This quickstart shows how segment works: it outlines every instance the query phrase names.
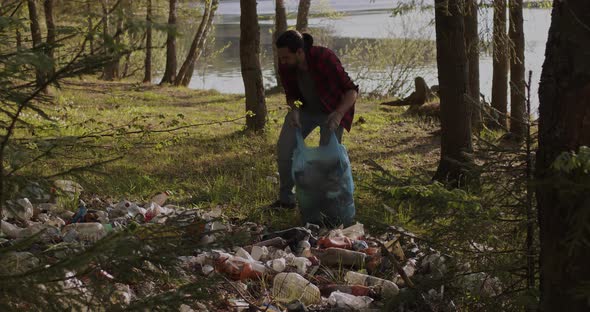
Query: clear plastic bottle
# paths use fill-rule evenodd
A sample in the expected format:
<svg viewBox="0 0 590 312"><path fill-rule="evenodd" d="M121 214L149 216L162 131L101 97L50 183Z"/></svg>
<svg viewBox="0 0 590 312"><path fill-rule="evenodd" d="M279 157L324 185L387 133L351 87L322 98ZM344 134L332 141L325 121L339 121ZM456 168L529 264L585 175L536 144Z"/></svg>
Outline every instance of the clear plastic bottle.
<svg viewBox="0 0 590 312"><path fill-rule="evenodd" d="M360 239L365 236L364 228L363 224L357 222L357 223L341 230L341 234L351 239L352 240L356 240Z"/></svg>
<svg viewBox="0 0 590 312"><path fill-rule="evenodd" d="M320 286L320 290L323 297L329 297L332 292L338 291L342 293L350 294L356 296L362 296L375 297L375 293L373 289L367 286L359 285L345 285L329 284L327 285Z"/></svg>
<svg viewBox="0 0 590 312"><path fill-rule="evenodd" d="M349 271L345 276L345 281L350 285L362 285L371 287L376 286L377 290L383 297L390 298L397 295L399 292L399 288L395 283L391 281L360 273L352 271Z"/></svg>
<svg viewBox="0 0 590 312"><path fill-rule="evenodd" d="M319 303L321 298L320 291L317 286L316 286L300 275L296 273L278 273L274 279L272 292L274 299L280 302L287 303L297 300L299 300L306 305L310 305Z"/></svg>
<svg viewBox="0 0 590 312"><path fill-rule="evenodd" d="M372 298L365 296L357 296L345 293L338 291L334 291L336 292L332 292L328 299L328 303L332 306L337 308L350 310L355 311L359 311L363 310L368 309L373 300Z"/></svg>
<svg viewBox="0 0 590 312"><path fill-rule="evenodd" d="M169 191L166 191L155 194L150 200L150 202L152 202L158 205L159 206L164 206L165 203L167 199L171 194L171 192Z"/></svg>
<svg viewBox="0 0 590 312"><path fill-rule="evenodd" d="M220 254L218 259L216 261L216 270L228 274L231 279L236 280L240 280L257 279L261 277L265 272L265 268L263 264L255 262L251 262L246 259L240 257L224 254Z"/></svg>
<svg viewBox="0 0 590 312"><path fill-rule="evenodd" d="M62 233L66 233L71 230L75 230L78 234L80 239L89 241L93 242L97 241L105 236L106 236L106 231L102 223L95 222L89 223L73 223L68 225L62 229Z"/></svg>
<svg viewBox="0 0 590 312"><path fill-rule="evenodd" d="M316 249L312 251L320 260L323 265L332 266L338 266L353 267L360 268L365 266L367 255L363 253L345 249L331 247L324 250Z"/></svg>

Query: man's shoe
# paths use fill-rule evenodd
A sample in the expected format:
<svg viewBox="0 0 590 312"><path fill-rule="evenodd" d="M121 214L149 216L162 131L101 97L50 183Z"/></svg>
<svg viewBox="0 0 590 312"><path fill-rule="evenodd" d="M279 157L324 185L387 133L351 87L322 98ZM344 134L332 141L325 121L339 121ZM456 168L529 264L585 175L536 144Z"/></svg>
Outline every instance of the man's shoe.
<svg viewBox="0 0 590 312"><path fill-rule="evenodd" d="M296 203L286 203L279 200L277 200L270 205L269 208L278 209L293 209L296 207Z"/></svg>

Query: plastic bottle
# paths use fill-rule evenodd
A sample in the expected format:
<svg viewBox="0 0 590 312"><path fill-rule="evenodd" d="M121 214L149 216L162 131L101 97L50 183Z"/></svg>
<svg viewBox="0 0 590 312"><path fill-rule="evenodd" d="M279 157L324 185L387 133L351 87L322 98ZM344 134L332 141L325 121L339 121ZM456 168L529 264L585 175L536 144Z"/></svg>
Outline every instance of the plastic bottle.
<svg viewBox="0 0 590 312"><path fill-rule="evenodd" d="M73 223L68 225L63 228L62 232L66 233L71 230L75 230L78 234L80 239L89 241L94 242L100 239L106 235L106 231L104 227L101 223L94 222L92 223Z"/></svg>
<svg viewBox="0 0 590 312"><path fill-rule="evenodd" d="M41 236L41 240L49 241L55 238L59 238L59 231L57 228L50 225L38 223L30 226L26 228L21 228L14 225L10 223L4 221L0 221L0 232L2 232L11 238L26 238L35 235L40 232L44 231Z"/></svg>
<svg viewBox="0 0 590 312"><path fill-rule="evenodd" d="M231 279L235 280L239 280L256 279L261 277L265 272L265 268L262 264L249 261L240 257L236 257L229 255L221 255L217 260L216 267L216 271L223 272L229 275Z"/></svg>
<svg viewBox="0 0 590 312"><path fill-rule="evenodd" d="M357 222L357 223L341 230L342 235L346 236L352 240L356 240L361 239L364 235L365 233L363 224Z"/></svg>
<svg viewBox="0 0 590 312"><path fill-rule="evenodd" d="M303 304L308 305L316 304L320 302L321 296L318 287L313 284L297 273L279 273L274 277L272 293L275 300L279 302L288 303L299 299Z"/></svg>
<svg viewBox="0 0 590 312"><path fill-rule="evenodd" d="M355 296L350 294L344 293L337 291L330 294L328 299L328 303L332 306L338 308L346 309L354 311L357 311L369 308L370 304L374 301L372 298L365 296Z"/></svg>
<svg viewBox="0 0 590 312"><path fill-rule="evenodd" d="M168 197L172 194L171 193L170 191L163 191L165 192L161 192L153 196L150 201L158 205L159 206L163 206Z"/></svg>
<svg viewBox="0 0 590 312"><path fill-rule="evenodd" d="M248 262L253 262L255 261L249 253L244 249L240 247L238 247L235 252L235 255L244 259L248 260Z"/></svg>
<svg viewBox="0 0 590 312"><path fill-rule="evenodd" d="M324 250L315 249L313 252L320 260L323 265L331 266L329 265L341 266L339 265L350 267L364 267L367 255L363 253L339 248L328 248Z"/></svg>
<svg viewBox="0 0 590 312"><path fill-rule="evenodd" d="M376 295L375 291L368 286L358 285L345 285L329 284L320 287L321 295L325 297L329 297L332 292L338 291L356 296L364 296L375 297Z"/></svg>
<svg viewBox="0 0 590 312"><path fill-rule="evenodd" d="M371 287L376 285L378 293L384 297L390 298L397 295L399 292L399 288L395 283L391 281L360 273L352 271L349 271L345 276L345 281L350 285L362 285Z"/></svg>
<svg viewBox="0 0 590 312"><path fill-rule="evenodd" d="M269 247L270 246L274 247L283 248L288 244L286 240L280 237L276 237L271 239L270 239L259 242L254 244L253 246L261 246L259 247L265 246Z"/></svg>
<svg viewBox="0 0 590 312"><path fill-rule="evenodd" d="M324 238L319 239L317 243L319 248L329 248L331 247L347 249L352 249L353 244L352 240L347 237L335 237L331 238L327 237L322 237Z"/></svg>

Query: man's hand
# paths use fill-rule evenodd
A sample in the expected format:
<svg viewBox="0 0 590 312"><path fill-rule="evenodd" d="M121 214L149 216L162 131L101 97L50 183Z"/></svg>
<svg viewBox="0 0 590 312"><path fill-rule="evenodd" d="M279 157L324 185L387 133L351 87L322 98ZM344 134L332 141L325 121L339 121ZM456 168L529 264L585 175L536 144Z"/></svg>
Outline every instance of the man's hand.
<svg viewBox="0 0 590 312"><path fill-rule="evenodd" d="M343 115L341 112L337 111L334 111L328 115L327 120L326 122L330 130L335 131L340 125L340 123L343 117Z"/></svg>
<svg viewBox="0 0 590 312"><path fill-rule="evenodd" d="M300 113L298 109L294 109L289 112L289 116L288 120L290 124L292 127L301 128L300 117Z"/></svg>

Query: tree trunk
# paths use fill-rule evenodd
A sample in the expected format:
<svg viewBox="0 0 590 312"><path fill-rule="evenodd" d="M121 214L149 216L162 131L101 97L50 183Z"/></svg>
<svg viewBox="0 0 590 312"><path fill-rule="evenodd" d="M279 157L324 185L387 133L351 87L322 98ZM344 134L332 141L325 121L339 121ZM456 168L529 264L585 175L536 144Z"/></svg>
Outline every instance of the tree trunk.
<svg viewBox="0 0 590 312"><path fill-rule="evenodd" d="M176 8L177 0L169 0L169 10L168 27L168 31L166 45L167 48L166 53L166 65L164 74L160 83L160 85L167 83L173 83L176 78L177 65L176 46Z"/></svg>
<svg viewBox="0 0 590 312"><path fill-rule="evenodd" d="M109 24L110 24L109 13L109 0L102 0L101 2L103 13L103 52L105 56L112 57L113 51L113 39L110 35ZM105 64L103 70L103 74L102 79L109 81L114 80L115 76L115 71L114 62L110 61Z"/></svg>
<svg viewBox="0 0 590 312"><path fill-rule="evenodd" d="M125 62L124 60L123 70L121 74L121 78L125 78L128 77L129 70L130 64L130 58L132 53L127 53L125 56Z"/></svg>
<svg viewBox="0 0 590 312"><path fill-rule="evenodd" d="M526 129L525 122L527 122L528 117L525 112L525 103L526 99L525 92L525 58L524 54L525 44L523 26L523 0L509 0L509 15L510 21L509 36L514 48L510 60L510 90L511 94L510 125L510 131L519 141L524 139Z"/></svg>
<svg viewBox="0 0 590 312"><path fill-rule="evenodd" d="M265 125L267 113L260 61L260 30L258 20L256 5L256 1L246 0L240 0L241 15L240 16L240 54L241 70L245 88L246 104L246 111L254 114L248 114L246 118L246 125L248 130L253 131L262 131Z"/></svg>
<svg viewBox="0 0 590 312"><path fill-rule="evenodd" d="M470 113L470 106L466 100L468 75L465 49L464 18L460 0L435 0L435 17L437 56L437 61L439 84L441 127L441 159L434 179L455 186L461 186L468 176L470 161L466 154L472 152Z"/></svg>
<svg viewBox="0 0 590 312"><path fill-rule="evenodd" d="M285 0L275 0L275 30L273 34L273 40L272 44L274 61L274 67L276 80L278 88L282 89L282 84L280 78L279 71L279 67L278 52L276 46L276 40L281 34L287 30L287 18L285 4Z"/></svg>
<svg viewBox="0 0 590 312"><path fill-rule="evenodd" d="M55 69L54 50L56 42L56 32L54 20L54 15L53 11L54 5L54 0L44 0L44 9L46 22L47 32L47 39L46 37L47 48L46 53L52 62L53 64L49 72L50 75L53 75L55 73Z"/></svg>
<svg viewBox="0 0 590 312"><path fill-rule="evenodd" d="M92 7L90 2L94 0L87 0L86 3L87 15L88 13L87 22L88 26L89 42L90 55L94 55L94 36L92 35L93 31L92 16L91 18L90 12L92 12Z"/></svg>
<svg viewBox="0 0 590 312"><path fill-rule="evenodd" d="M215 11L210 15L207 27L203 35L203 38L199 45L197 49L197 54L194 60L191 64L187 72L184 76L181 82L181 86L188 87L192 79L195 68L195 65L204 51L207 39L210 31L213 27L212 25Z"/></svg>
<svg viewBox="0 0 590 312"><path fill-rule="evenodd" d="M152 77L152 0L147 0L147 4L146 21L147 25L146 36L146 50L144 66L144 74L143 83L151 83Z"/></svg>
<svg viewBox="0 0 590 312"><path fill-rule="evenodd" d="M311 4L311 0L300 0L298 8L298 11L296 23L296 30L300 31L301 32L307 32L308 30L308 17Z"/></svg>
<svg viewBox="0 0 590 312"><path fill-rule="evenodd" d="M190 82L196 61L201 54L205 44L207 36L212 24L218 4L219 0L209 0L206 5L198 30L194 37L187 56L180 69L174 83L176 86L183 85L187 86Z"/></svg>
<svg viewBox="0 0 590 312"><path fill-rule="evenodd" d="M17 50L23 49L22 48L22 35L19 28L16 28L16 46Z"/></svg>
<svg viewBox="0 0 590 312"><path fill-rule="evenodd" d="M195 62L192 62L189 67L187 71L187 73L182 79L182 81L180 81L180 85L185 86L183 87L188 87L192 78L195 68Z"/></svg>
<svg viewBox="0 0 590 312"><path fill-rule="evenodd" d="M29 15L32 40L33 48L40 46L42 42L42 38L39 21L37 11L36 0L27 0Z"/></svg>
<svg viewBox="0 0 590 312"><path fill-rule="evenodd" d="M554 1L551 22L539 88L539 145L536 160L538 216L540 231L540 311L564 311L573 312L590 310L590 304L588 300L588 281L590 281L590 249L587 242L588 234L587 226L590 222L590 193L588 189L588 174L579 169L576 178L585 180L586 184L566 185L564 179L573 182L572 174L559 173L551 167L556 158L563 152L576 151L582 146L590 146L590 58L588 54L590 47L589 33L590 29L590 7L587 0L568 0L566 1Z"/></svg>
<svg viewBox="0 0 590 312"><path fill-rule="evenodd" d="M120 46L121 42L121 38L124 36L123 31L124 33L123 26L123 19L124 17L119 14L117 15L116 24L116 30L114 36L115 46ZM117 53L113 55L114 58L112 66L113 66L114 76L115 79L120 79L121 77L120 65L121 55L118 51ZM113 48L113 52L115 52L114 50Z"/></svg>
<svg viewBox="0 0 590 312"><path fill-rule="evenodd" d="M506 0L494 0L493 35L493 70L492 85L491 106L500 113L497 122L494 126L499 128L508 129L507 122L507 105L509 60L508 59L508 40L506 32Z"/></svg>
<svg viewBox="0 0 590 312"><path fill-rule="evenodd" d="M479 52L478 14L477 0L466 0L465 33L465 43L467 51L468 65L468 86L469 104L472 108L471 119L472 127L477 134L482 128L482 116L480 96L480 87Z"/></svg>
<svg viewBox="0 0 590 312"><path fill-rule="evenodd" d="M37 11L36 0L27 0L30 22L31 33L32 39L32 44L33 48L39 47L42 43L42 37L39 22ZM36 83L38 87L43 85L45 81L45 76L42 68L36 68Z"/></svg>

